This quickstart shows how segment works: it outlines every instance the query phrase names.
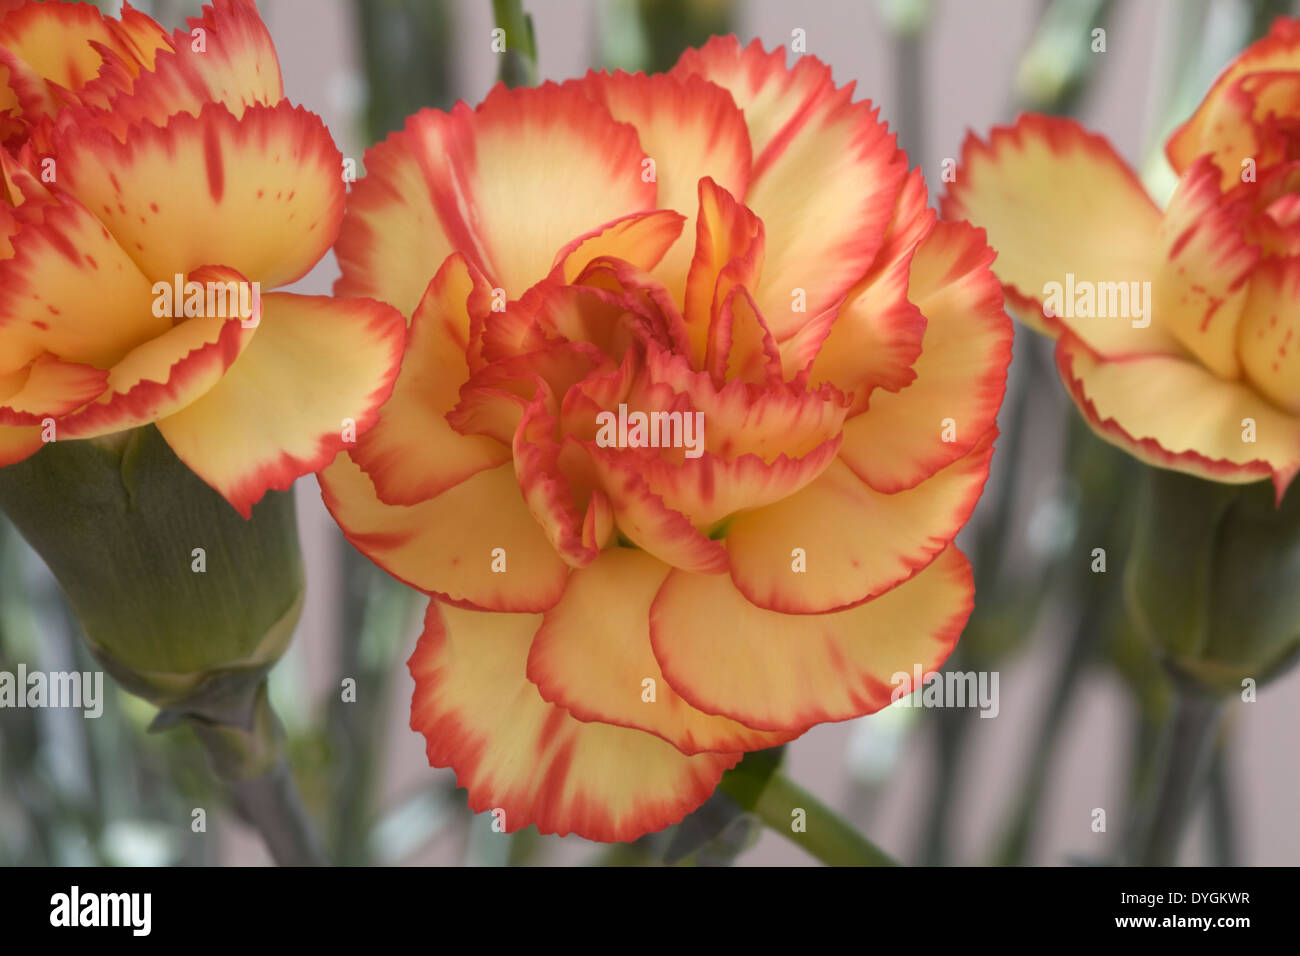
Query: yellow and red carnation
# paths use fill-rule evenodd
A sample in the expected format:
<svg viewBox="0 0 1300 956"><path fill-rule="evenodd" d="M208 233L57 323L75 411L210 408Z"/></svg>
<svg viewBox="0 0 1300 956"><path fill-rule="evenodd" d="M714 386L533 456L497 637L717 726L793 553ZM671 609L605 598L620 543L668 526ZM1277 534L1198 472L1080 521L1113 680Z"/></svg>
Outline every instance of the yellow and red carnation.
<svg viewBox="0 0 1300 956"><path fill-rule="evenodd" d="M416 682L411 726L425 735L431 764L454 768L474 810L504 810L507 831L527 826L615 842L668 826L702 802L743 752L787 742L816 724L873 713L897 695L897 674L935 668L949 655L972 608L971 568L954 543L987 479L1012 337L983 233L963 223L936 223L924 186L869 103L856 101L820 61L721 38L686 53L667 75L596 74L535 89L494 89L476 109L424 110L368 153L336 247L343 273L335 291L388 301L409 318L404 368L373 429L320 474L324 500L350 540L390 574L433 596L410 668Z"/></svg>
<svg viewBox="0 0 1300 956"><path fill-rule="evenodd" d="M261 496L321 467L371 422L396 378L403 340L403 320L392 307L378 302L268 291L306 275L337 237L345 201L341 157L321 119L285 100L275 50L251 0L217 0L171 37L155 22L127 6L120 20L104 17L90 4L52 2L23 4L0 16L0 418L0 466L24 459L48 441L93 438L154 422L177 456L245 516ZM190 301L193 287L221 293L202 297ZM240 295L238 310L223 296Z"/></svg>
<svg viewBox="0 0 1300 956"><path fill-rule="evenodd" d="M1300 76L1300 24L1284 20L1226 69L1191 119L1172 135L1166 152L1181 178L1163 211L1107 141L1070 120L1030 114L991 132L987 143L971 135L943 208L947 216L964 218L984 228L1000 255L995 270L1022 319L1057 339L1057 367L1075 403L1096 432L1145 462L1229 484L1271 479L1279 502L1300 467L1300 153L1300 100L1284 96Z"/></svg>

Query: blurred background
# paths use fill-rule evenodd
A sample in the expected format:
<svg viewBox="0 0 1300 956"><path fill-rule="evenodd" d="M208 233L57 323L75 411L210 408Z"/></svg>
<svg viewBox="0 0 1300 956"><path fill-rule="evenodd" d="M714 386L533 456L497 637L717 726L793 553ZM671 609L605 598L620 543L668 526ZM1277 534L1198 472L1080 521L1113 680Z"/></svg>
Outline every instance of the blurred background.
<svg viewBox="0 0 1300 956"><path fill-rule="evenodd" d="M1127 633L1119 606L1121 578L1138 483L1134 463L1090 435L1064 396L1045 343L1019 330L993 475L961 544L977 565L977 609L947 669L999 672L999 712L986 720L973 709L889 709L867 718L816 728L786 748L785 771L900 859L912 863L1100 863L1114 858L1169 692L1147 650ZM802 29L808 50L877 104L938 201L945 159L957 159L969 129L983 134L1025 109L1071 114L1108 137L1163 202L1173 183L1159 150L1167 131L1187 116L1221 66L1292 4L1262 0L832 0L811 5L765 0L524 0L534 26L541 79L577 78L589 68L665 69L683 49L719 32L786 47ZM505 838L469 814L451 773L427 767L423 738L407 728L412 682L404 666L417 637L424 599L387 579L343 541L309 477L296 485L308 585L307 605L290 652L271 674L271 698L287 728L297 781L335 859L348 864L547 864L696 862L802 866L816 862L782 837L709 807L682 826L618 849L526 831ZM106 681L108 701L99 721L69 710L0 710L0 864L268 863L260 838L231 814L189 729L147 734L153 710ZM489 50L494 6L484 0L257 0L277 46L288 97L324 117L345 156L356 158L420 107L479 101L496 81L501 59ZM1300 668L1262 688L1255 703L1231 703L1208 789L1180 863L1300 864L1300 745ZM94 670L51 575L0 516L0 669ZM136 5L171 28L198 12L200 0L141 0ZM296 289L327 293L338 273L331 253ZM1106 548L1108 572L1092 574L1092 550ZM207 810L207 833L191 832L191 811ZM357 681L356 703L341 700L345 678ZM1106 810L1107 832L1093 831L1095 808ZM1104 30L1104 52L1094 52L1096 29Z"/></svg>

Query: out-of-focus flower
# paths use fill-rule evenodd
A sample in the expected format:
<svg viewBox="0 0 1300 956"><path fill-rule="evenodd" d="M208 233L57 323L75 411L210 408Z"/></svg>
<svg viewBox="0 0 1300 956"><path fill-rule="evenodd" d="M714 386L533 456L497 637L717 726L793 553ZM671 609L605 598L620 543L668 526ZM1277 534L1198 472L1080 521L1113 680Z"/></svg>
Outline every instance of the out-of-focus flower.
<svg viewBox="0 0 1300 956"><path fill-rule="evenodd" d="M336 292L387 300L411 318L402 374L375 427L320 475L325 501L351 541L391 574L434 595L411 667L416 683L411 725L426 735L431 764L455 768L475 810L502 810L505 825L622 841L665 826L700 804L742 752L786 742L816 724L872 713L904 689L896 675L937 667L953 648L973 603L969 564L953 544L987 478L1012 336L983 234L963 223L935 223L924 186L870 106L833 82L827 65L723 38L686 53L668 75L599 74L537 89L494 89L479 107L422 112L369 153L337 246L343 273Z"/></svg>
<svg viewBox="0 0 1300 956"><path fill-rule="evenodd" d="M1057 338L1057 367L1075 402L1096 432L1146 462L1219 482L1242 483L1271 478L1279 502L1300 467L1300 191L1300 164L1274 149L1300 119L1300 99L1279 115L1274 87L1249 83L1267 74L1238 72L1284 43L1300 67L1300 35L1289 25L1250 49L1221 77L1208 101L1170 143L1170 155L1183 170L1177 188L1163 213L1151 200L1134 174L1106 140L1065 119L1030 114L992 132L987 143L971 136L943 211L983 227L999 255L995 270L1023 319ZM1268 105L1237 114L1243 125L1230 135L1220 114L1247 89L1269 93ZM1257 146L1277 163L1267 166L1243 163ZM1191 144L1214 152L1191 159Z"/></svg>
<svg viewBox="0 0 1300 956"><path fill-rule="evenodd" d="M1222 175L1222 187L1226 192L1241 184L1244 165L1262 169L1300 159L1300 21L1279 17L1268 35L1247 48L1219 76L1191 118L1174 132L1166 144L1166 154L1175 171L1181 174L1203 156L1211 156Z"/></svg>
<svg viewBox="0 0 1300 956"><path fill-rule="evenodd" d="M0 18L0 352L0 466L27 458L49 441L94 438L154 422L178 457L246 517L260 496L322 466L369 424L392 387L400 361L404 325L393 308L375 301L264 292L300 278L326 253L337 235L345 200L341 156L319 118L285 100L275 50L251 0L218 0L174 36L129 6L120 20L104 18L91 4L25 3Z"/></svg>

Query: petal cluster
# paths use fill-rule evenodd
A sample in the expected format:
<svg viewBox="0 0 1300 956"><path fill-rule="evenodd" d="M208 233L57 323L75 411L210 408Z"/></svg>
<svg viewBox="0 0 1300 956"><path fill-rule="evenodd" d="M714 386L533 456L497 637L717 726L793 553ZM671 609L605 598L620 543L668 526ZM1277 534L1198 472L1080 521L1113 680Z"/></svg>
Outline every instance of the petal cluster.
<svg viewBox="0 0 1300 956"><path fill-rule="evenodd" d="M667 75L596 74L535 89L494 89L479 107L422 112L365 156L367 175L352 193L337 249L343 273L336 292L389 301L410 319L403 370L373 429L320 474L325 502L351 541L391 574L434 596L410 667L416 682L411 725L427 737L430 762L455 769L474 810L502 810L507 826L625 841L674 822L703 801L743 752L787 742L817 723L873 713L899 693L896 675L936 667L952 649L973 605L970 565L953 544L986 482L1012 337L983 233L963 223L936 223L923 184L870 106L834 83L824 63L722 38L687 53Z"/></svg>
<svg viewBox="0 0 1300 956"><path fill-rule="evenodd" d="M92 4L52 2L19 5L0 16L0 438L0 466L25 458L50 441L91 438L155 422L175 454L246 517L262 495L322 466L371 422L397 377L404 324L393 307L371 300L316 297L270 291L304 276L329 249L338 234L346 198L340 154L319 118L285 100L275 50L251 0L218 0L173 35L127 4L120 19L104 18Z"/></svg>
<svg viewBox="0 0 1300 956"><path fill-rule="evenodd" d="M1070 394L1096 432L1144 461L1221 482L1242 483L1271 478L1279 502L1300 467L1300 199L1300 23L1284 19L1224 70L1192 117L1171 136L1165 151L1180 181L1162 211L1107 141L1066 119L1024 115L1013 126L994 129L986 142L971 136L943 211L983 226L1000 254L996 270L1023 319L1056 338L1057 365Z"/></svg>

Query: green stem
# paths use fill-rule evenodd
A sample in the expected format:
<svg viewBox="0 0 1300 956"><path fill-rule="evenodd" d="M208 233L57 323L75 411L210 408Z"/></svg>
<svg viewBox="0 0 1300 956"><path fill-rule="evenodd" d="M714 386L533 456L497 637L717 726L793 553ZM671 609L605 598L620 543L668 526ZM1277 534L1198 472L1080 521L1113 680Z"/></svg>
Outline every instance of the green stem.
<svg viewBox="0 0 1300 956"><path fill-rule="evenodd" d="M1132 847L1134 861L1147 866L1169 866L1175 863L1185 830L1205 789L1218 728L1223 710L1222 700L1179 687L1160 748L1160 769L1156 786L1149 792L1147 801L1138 810L1135 842Z"/></svg>
<svg viewBox="0 0 1300 956"><path fill-rule="evenodd" d="M1007 866L1022 865L1035 841L1041 816L1041 802L1066 716L1084 672L1096 622L1096 602L1085 605L1084 614L1072 635L1067 651L1063 656L1049 697L1047 714L1038 725L1034 747L1018 791L1019 795L1004 828L1004 835L995 859L996 865Z"/></svg>
<svg viewBox="0 0 1300 956"><path fill-rule="evenodd" d="M314 824L304 807L284 752L284 731L268 700L265 679L240 701L227 700L219 707L182 711L162 710L153 729L164 729L177 723L190 724L207 752L218 777L226 784L240 817L258 830L278 866L320 866L329 864Z"/></svg>
<svg viewBox="0 0 1300 956"><path fill-rule="evenodd" d="M1215 751L1210 773L1208 798L1210 807L1212 864L1218 866L1238 866L1237 835L1232 788L1232 775L1228 766L1230 758L1229 747L1221 740Z"/></svg>
<svg viewBox="0 0 1300 956"><path fill-rule="evenodd" d="M496 26L505 31L505 48L499 73L500 78L508 87L535 86L538 81L538 62L534 31L531 17L523 11L522 0L493 0L492 4Z"/></svg>
<svg viewBox="0 0 1300 956"><path fill-rule="evenodd" d="M719 787L775 832L781 834L823 863L842 866L897 866L898 862L868 840L816 797L777 770L756 795L743 777L724 777ZM793 828L798 818L793 811L803 809L804 830L800 833Z"/></svg>

